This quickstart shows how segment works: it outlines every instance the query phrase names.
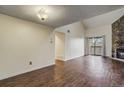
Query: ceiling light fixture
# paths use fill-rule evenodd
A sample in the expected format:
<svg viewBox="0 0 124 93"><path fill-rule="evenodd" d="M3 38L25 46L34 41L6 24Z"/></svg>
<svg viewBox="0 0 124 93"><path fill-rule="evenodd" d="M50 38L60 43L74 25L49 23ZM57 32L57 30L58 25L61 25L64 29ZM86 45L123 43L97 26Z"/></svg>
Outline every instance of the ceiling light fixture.
<svg viewBox="0 0 124 93"><path fill-rule="evenodd" d="M43 8L41 8L38 13L37 15L40 19L41 20L43 21L47 19L48 17L47 13L46 15L46 10Z"/></svg>

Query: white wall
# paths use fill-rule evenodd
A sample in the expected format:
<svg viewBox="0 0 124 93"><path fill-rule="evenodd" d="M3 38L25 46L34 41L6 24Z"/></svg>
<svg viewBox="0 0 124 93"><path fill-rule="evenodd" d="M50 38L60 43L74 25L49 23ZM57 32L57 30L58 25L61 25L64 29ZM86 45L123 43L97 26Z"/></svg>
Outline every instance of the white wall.
<svg viewBox="0 0 124 93"><path fill-rule="evenodd" d="M87 19L83 20L83 23L86 29L85 34L86 37L89 37L87 36L91 37L105 35L106 43L106 49L105 53L106 51L106 56L107 56L111 57L112 43L112 33L111 24L122 16L124 15L124 8L120 8L122 9L118 9L104 14L100 15Z"/></svg>
<svg viewBox="0 0 124 93"><path fill-rule="evenodd" d="M71 24L57 28L54 30L57 31L65 33L65 60L67 60L77 57L85 55L84 54L84 30L83 26L81 22L78 22ZM67 33L67 30L70 30L70 33Z"/></svg>
<svg viewBox="0 0 124 93"><path fill-rule="evenodd" d="M1 14L0 15L0 79L2 79L16 75L22 73L36 69L44 67L49 65L54 64L55 52L54 53L55 50L54 37L52 45L50 42L51 40L51 34L53 30L51 27L49 27L41 25L26 21L22 20L12 17ZM85 55L84 54L84 37L93 36L98 36L105 35L106 39L106 56L111 56L111 43L112 45L111 25L112 23L124 14L124 8L115 11L91 18L87 19L83 21L83 24L80 22L76 22L68 25L57 28L54 30L56 31L65 33L65 50L63 49L65 53L64 60L66 60ZM29 61L33 61L33 65L29 65ZM84 24L87 29L86 30L85 32L83 25ZM67 33L67 30L70 30L70 33Z"/></svg>
<svg viewBox="0 0 124 93"><path fill-rule="evenodd" d="M36 69L44 67L50 65L54 64L54 42L52 45L50 42L50 35L53 29L52 28L41 25L26 21L22 20L12 17L1 14L0 15L0 79L8 78L9 77L22 73ZM29 65L29 61L31 61L34 63L31 65Z"/></svg>
<svg viewBox="0 0 124 93"><path fill-rule="evenodd" d="M111 24L117 20L122 16L124 15L124 8L119 9L115 10L114 10L110 12L100 15L93 17L92 17L88 19L83 20L83 21L85 28L89 29L90 28L94 28L106 25L110 25Z"/></svg>
<svg viewBox="0 0 124 93"><path fill-rule="evenodd" d="M65 34L60 32L55 32L55 58L59 60L64 60L65 58Z"/></svg>
<svg viewBox="0 0 124 93"><path fill-rule="evenodd" d="M112 32L111 25L104 25L104 26L93 28L87 29L85 35L87 36L85 37L90 37L101 36L105 35L105 45L106 47L105 46L106 50L105 48L106 52L105 50L106 54L104 55L109 56L111 56L112 42Z"/></svg>

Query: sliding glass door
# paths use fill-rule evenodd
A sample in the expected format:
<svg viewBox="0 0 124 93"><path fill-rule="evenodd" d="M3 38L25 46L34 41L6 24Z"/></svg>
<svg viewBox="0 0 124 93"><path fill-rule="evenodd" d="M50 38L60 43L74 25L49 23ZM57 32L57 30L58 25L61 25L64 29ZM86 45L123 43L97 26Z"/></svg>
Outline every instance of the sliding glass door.
<svg viewBox="0 0 124 93"><path fill-rule="evenodd" d="M104 36L100 36L102 37L88 37L87 43L88 45L87 49L88 47L88 54L91 55L97 55L104 56L105 54L105 45L104 40L105 42L104 38L105 40Z"/></svg>

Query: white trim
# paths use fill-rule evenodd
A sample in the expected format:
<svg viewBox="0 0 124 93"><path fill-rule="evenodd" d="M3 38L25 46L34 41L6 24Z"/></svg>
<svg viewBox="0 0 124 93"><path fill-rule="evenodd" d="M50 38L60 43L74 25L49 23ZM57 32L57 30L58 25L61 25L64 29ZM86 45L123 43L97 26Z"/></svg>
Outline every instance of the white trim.
<svg viewBox="0 0 124 93"><path fill-rule="evenodd" d="M124 62L124 59L122 59L110 57L112 59L119 61Z"/></svg>
<svg viewBox="0 0 124 93"><path fill-rule="evenodd" d="M19 75L29 72L33 71L44 68L50 66L54 65L56 63L54 62L49 64L48 64L41 67L37 67L23 71L20 71L15 73L11 73L7 75L3 76L0 77L0 81L1 80L13 77Z"/></svg>
<svg viewBox="0 0 124 93"><path fill-rule="evenodd" d="M55 60L65 61L66 60L62 59L56 58Z"/></svg>
<svg viewBox="0 0 124 93"><path fill-rule="evenodd" d="M73 58L65 59L65 61L67 61L73 59L80 57L83 57L85 55L80 55L82 56L71 57Z"/></svg>
<svg viewBox="0 0 124 93"><path fill-rule="evenodd" d="M73 59L80 57L86 56L84 55L80 55L82 56L71 57L73 58L65 59L66 60L57 58L54 60L66 61Z"/></svg>

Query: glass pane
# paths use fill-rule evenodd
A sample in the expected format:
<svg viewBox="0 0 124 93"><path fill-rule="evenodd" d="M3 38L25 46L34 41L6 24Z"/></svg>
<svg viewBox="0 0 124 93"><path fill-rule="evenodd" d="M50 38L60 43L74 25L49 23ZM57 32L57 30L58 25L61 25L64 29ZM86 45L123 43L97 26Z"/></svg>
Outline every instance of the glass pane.
<svg viewBox="0 0 124 93"><path fill-rule="evenodd" d="M101 37L91 37L93 38L89 38L88 41L88 48L89 54L94 55L103 55L103 38Z"/></svg>

